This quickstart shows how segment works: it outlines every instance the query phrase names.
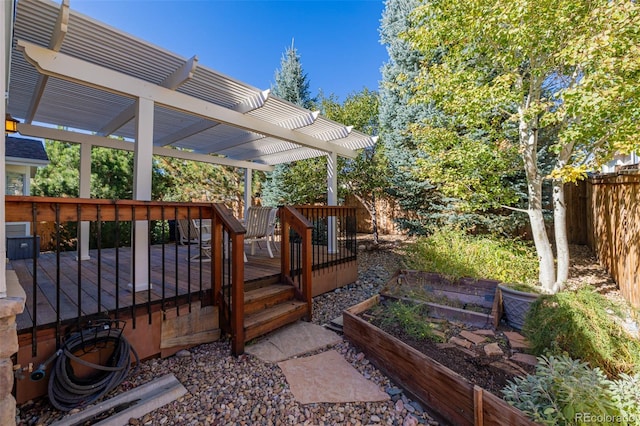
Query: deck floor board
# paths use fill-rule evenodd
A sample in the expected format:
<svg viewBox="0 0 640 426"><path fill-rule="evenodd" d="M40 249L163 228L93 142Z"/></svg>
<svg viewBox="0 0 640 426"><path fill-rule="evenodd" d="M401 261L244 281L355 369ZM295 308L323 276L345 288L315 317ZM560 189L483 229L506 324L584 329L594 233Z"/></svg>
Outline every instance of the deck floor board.
<svg viewBox="0 0 640 426"><path fill-rule="evenodd" d="M60 321L78 318L78 308L82 316L95 314L101 311L144 305L151 301L169 300L188 293L211 288L211 262L189 261L189 258L198 252L198 248L172 244L166 244L163 252L163 245L152 245L150 252L151 265L150 276L152 287L150 291L132 292L129 286L131 273L131 250L127 248L109 249L94 250L90 251L90 259L77 262L76 251L60 253L59 266L55 252L43 252L37 259L37 326L55 325L56 321L56 278L59 270L60 278ZM32 326L33 310L33 259L9 260L8 268L15 270L19 280L27 296L25 311L16 318L18 332L29 332ZM280 274L280 259L277 250L274 258L269 258L266 248L257 248L255 256L248 255L244 273L245 282ZM78 305L78 277L80 277L81 301ZM100 263L100 275L97 274Z"/></svg>

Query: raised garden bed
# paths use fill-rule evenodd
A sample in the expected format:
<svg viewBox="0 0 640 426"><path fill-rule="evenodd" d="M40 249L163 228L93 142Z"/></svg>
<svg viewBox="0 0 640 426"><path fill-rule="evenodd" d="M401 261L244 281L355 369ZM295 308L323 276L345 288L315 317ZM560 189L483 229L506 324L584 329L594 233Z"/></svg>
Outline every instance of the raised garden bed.
<svg viewBox="0 0 640 426"><path fill-rule="evenodd" d="M345 337L362 350L374 364L423 404L439 415L442 421L456 425L535 425L523 413L508 404L504 400L479 386L473 384L459 374L444 366L423 353L361 318L357 316L380 303L380 296L376 296L343 312L344 330Z"/></svg>
<svg viewBox="0 0 640 426"><path fill-rule="evenodd" d="M422 303L428 306L429 313L431 317L457 321L476 327L484 327L491 326L497 329L502 313L502 306L500 297L499 282L492 280L474 280L470 278L461 278L452 282L440 274L411 270L399 270L387 283L380 293L384 297Z"/></svg>

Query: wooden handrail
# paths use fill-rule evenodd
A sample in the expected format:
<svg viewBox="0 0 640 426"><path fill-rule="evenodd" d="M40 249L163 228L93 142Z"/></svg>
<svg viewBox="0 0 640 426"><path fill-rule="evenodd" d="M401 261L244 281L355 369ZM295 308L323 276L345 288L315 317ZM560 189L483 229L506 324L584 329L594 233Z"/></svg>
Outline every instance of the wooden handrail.
<svg viewBox="0 0 640 426"><path fill-rule="evenodd" d="M5 222L20 222L31 221L33 217L33 209L35 205L38 221L56 221L56 206L59 206L59 217L61 222L74 221L98 221L97 208L89 209L82 209L78 212L77 206L100 206L100 220L105 221L115 221L117 212L117 220L123 221L138 220L162 220L162 210L171 207L177 210L177 219L186 219L190 216L193 220L193 211L201 207L202 219L210 219L212 215L211 210L211 203L186 203L128 200L114 200L75 198L62 198L19 196L11 196L7 195L4 202L12 207L5 210ZM148 208L131 210L131 207L144 207Z"/></svg>
<svg viewBox="0 0 640 426"><path fill-rule="evenodd" d="M221 308L220 315L232 336L232 352L239 356L244 350L244 240L245 229L229 209L220 204L206 203L187 203L151 201L37 197L25 196L6 196L5 201L5 222L29 222L34 224L34 229L39 222L53 222L60 223L69 222L96 221L105 222L118 221L125 222L188 219L212 219L212 243L216 249L211 250L212 261L211 286L213 293L213 302ZM225 305L222 295L223 284L230 289L230 302ZM228 308L231 313L225 317L223 308ZM170 219L166 217L166 211L171 211Z"/></svg>
<svg viewBox="0 0 640 426"><path fill-rule="evenodd" d="M294 280L291 276L290 239L289 240L290 229L293 229L301 238L301 269L300 273L301 279L300 284L301 288L296 289L300 296L307 304L307 315L309 322L312 318L312 263L311 242L313 225L298 211L294 207L285 206L279 208L278 215L282 226L281 251L281 269L284 281L296 286Z"/></svg>

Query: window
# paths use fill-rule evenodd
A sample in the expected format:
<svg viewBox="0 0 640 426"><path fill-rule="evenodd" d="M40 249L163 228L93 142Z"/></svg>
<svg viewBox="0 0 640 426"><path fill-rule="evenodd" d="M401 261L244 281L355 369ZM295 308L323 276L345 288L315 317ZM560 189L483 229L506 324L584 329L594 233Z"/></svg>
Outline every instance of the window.
<svg viewBox="0 0 640 426"><path fill-rule="evenodd" d="M12 172L6 172L6 190L5 195L24 195L23 190L24 192L24 183L25 175L23 174Z"/></svg>

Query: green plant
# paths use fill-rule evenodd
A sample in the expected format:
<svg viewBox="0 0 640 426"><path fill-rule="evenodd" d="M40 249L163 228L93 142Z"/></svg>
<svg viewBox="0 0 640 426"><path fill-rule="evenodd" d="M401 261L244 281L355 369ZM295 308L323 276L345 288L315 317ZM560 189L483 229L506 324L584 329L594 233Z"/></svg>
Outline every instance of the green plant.
<svg viewBox="0 0 640 426"><path fill-rule="evenodd" d="M439 229L427 237L420 238L407 249L407 260L410 267L421 270L440 273L452 280L464 277L492 279L507 283L520 283L517 289L524 291L536 291L535 283L537 283L538 263L535 251L531 245L523 241L515 239L509 239L488 235L470 235L462 229L448 227Z"/></svg>
<svg viewBox="0 0 640 426"><path fill-rule="evenodd" d="M388 302L385 307L380 312L382 324L388 326L398 325L410 336L418 340L425 339L437 341L442 340L439 336L433 333L433 325L427 320L428 314L428 308L422 304L413 304L400 301Z"/></svg>
<svg viewBox="0 0 640 426"><path fill-rule="evenodd" d="M534 421L547 425L602 424L608 424L608 422L584 422L585 415L600 417L616 416L620 413L612 400L612 393L607 387L608 381L604 373L598 368L592 369L586 363L563 356L556 357L552 356L548 357L539 357L535 375L529 375L525 377L518 377L511 381L502 391L505 400L523 412Z"/></svg>
<svg viewBox="0 0 640 426"><path fill-rule="evenodd" d="M625 419L631 424L640 422L640 374L636 374L632 376L622 373L618 380L613 381L609 384L613 395L612 398L614 403L618 408L623 419Z"/></svg>
<svg viewBox="0 0 640 426"><path fill-rule="evenodd" d="M640 374L632 376L623 374L616 380L609 380L599 368L590 368L587 363L562 355L558 357L539 357L535 375L514 378L502 391L505 400L523 412L534 421L548 425L605 425L612 424L631 425L640 423Z"/></svg>
<svg viewBox="0 0 640 426"><path fill-rule="evenodd" d="M610 304L603 296L585 287L575 292L563 292L553 295L543 296L533 304L526 319L523 331L531 343L533 353L538 355L546 353L557 355L565 353L574 358L582 359L594 367L598 367L612 378L622 373L640 372L640 342L629 337L624 330L611 316L607 311Z"/></svg>

